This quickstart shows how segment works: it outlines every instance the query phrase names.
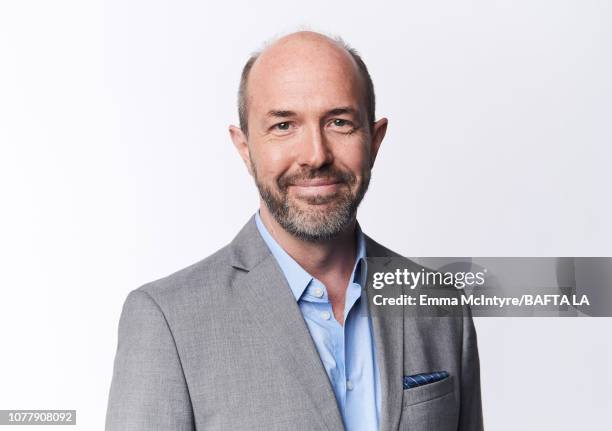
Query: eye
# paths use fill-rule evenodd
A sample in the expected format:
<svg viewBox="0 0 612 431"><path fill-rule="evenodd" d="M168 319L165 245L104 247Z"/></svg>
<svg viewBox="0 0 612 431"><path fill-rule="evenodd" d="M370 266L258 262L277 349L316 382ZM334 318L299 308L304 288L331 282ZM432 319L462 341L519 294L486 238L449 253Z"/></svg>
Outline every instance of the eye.
<svg viewBox="0 0 612 431"><path fill-rule="evenodd" d="M290 122L282 122L274 125L273 128L274 129L282 131L286 131L289 130L291 125Z"/></svg>
<svg viewBox="0 0 612 431"><path fill-rule="evenodd" d="M342 119L336 119L332 120L333 125L337 127L343 127L351 124L350 123L348 120Z"/></svg>
<svg viewBox="0 0 612 431"><path fill-rule="evenodd" d="M336 118L331 120L328 124L332 129L338 132L349 134L352 134L357 128L353 122L349 120L340 118Z"/></svg>

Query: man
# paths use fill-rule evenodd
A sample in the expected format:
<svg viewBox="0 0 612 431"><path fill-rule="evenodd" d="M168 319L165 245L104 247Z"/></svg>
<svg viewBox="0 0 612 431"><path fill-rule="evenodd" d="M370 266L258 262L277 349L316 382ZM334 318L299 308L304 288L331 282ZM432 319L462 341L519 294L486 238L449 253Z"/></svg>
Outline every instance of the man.
<svg viewBox="0 0 612 431"><path fill-rule="evenodd" d="M368 187L370 173L387 127L387 119L374 120L374 90L366 67L357 53L342 43L314 32L298 32L281 38L246 62L239 91L240 127L230 126L231 138L260 192L260 209L229 245L199 263L133 291L126 300L119 326L119 340L106 424L106 430L443 430L482 430L478 357L472 318L400 318L392 313L371 317L363 290L367 257L397 256L364 235L356 222L356 210ZM441 370L445 371L437 381L405 390L404 377Z"/></svg>

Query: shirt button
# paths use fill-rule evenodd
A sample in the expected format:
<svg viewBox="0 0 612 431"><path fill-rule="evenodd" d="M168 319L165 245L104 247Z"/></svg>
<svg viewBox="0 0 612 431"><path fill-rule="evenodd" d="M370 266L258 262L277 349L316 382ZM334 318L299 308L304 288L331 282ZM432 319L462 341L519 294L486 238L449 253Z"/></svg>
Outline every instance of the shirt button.
<svg viewBox="0 0 612 431"><path fill-rule="evenodd" d="M318 287L313 290L313 295L318 298L324 297L323 296L324 292L323 291L321 288Z"/></svg>
<svg viewBox="0 0 612 431"><path fill-rule="evenodd" d="M325 311L321 313L321 317L325 320L329 320L331 318L331 314L327 311Z"/></svg>
<svg viewBox="0 0 612 431"><path fill-rule="evenodd" d="M353 390L354 386L353 382L351 380L347 380L346 385L347 390Z"/></svg>

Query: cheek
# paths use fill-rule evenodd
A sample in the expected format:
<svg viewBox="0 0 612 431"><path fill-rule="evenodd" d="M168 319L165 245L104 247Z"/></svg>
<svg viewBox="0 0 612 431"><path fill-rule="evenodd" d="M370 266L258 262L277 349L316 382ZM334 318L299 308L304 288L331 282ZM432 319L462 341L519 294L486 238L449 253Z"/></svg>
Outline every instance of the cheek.
<svg viewBox="0 0 612 431"><path fill-rule="evenodd" d="M256 167L258 176L263 179L276 179L291 167L291 159L288 153L272 142L263 142L255 145L252 151L251 156Z"/></svg>
<svg viewBox="0 0 612 431"><path fill-rule="evenodd" d="M351 143L350 146L344 145L342 147L338 147L334 157L338 166L353 173L357 177L363 177L365 172L367 172L370 168L370 155L365 145L357 142L355 143Z"/></svg>

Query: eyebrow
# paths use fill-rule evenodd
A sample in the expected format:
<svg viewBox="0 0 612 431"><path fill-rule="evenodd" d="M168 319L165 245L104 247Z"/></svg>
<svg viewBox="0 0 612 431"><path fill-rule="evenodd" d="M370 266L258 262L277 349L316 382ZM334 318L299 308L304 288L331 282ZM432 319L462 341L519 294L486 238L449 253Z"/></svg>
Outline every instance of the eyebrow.
<svg viewBox="0 0 612 431"><path fill-rule="evenodd" d="M358 116L359 112L355 109L349 106L344 106L340 107L337 107L330 110L325 113L325 116L333 116L337 115L350 114ZM271 110L267 112L266 116L270 117L281 118L285 118L294 117L298 115L293 111L287 110Z"/></svg>
<svg viewBox="0 0 612 431"><path fill-rule="evenodd" d="M272 117L283 118L294 117L298 115L295 112L287 110L269 110L267 114L268 117Z"/></svg>
<svg viewBox="0 0 612 431"><path fill-rule="evenodd" d="M325 116L331 116L347 114L351 114L357 116L358 116L359 112L355 109L349 106L346 106L342 107L338 107L328 111Z"/></svg>

